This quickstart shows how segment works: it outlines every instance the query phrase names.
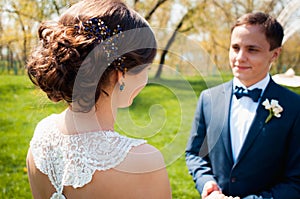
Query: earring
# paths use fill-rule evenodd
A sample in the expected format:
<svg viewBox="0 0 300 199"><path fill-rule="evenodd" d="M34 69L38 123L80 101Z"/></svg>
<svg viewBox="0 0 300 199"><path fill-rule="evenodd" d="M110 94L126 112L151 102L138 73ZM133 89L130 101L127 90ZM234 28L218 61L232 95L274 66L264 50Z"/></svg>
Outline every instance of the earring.
<svg viewBox="0 0 300 199"><path fill-rule="evenodd" d="M125 87L125 84L122 80L122 84L121 84L119 89L121 90L119 91L123 91Z"/></svg>

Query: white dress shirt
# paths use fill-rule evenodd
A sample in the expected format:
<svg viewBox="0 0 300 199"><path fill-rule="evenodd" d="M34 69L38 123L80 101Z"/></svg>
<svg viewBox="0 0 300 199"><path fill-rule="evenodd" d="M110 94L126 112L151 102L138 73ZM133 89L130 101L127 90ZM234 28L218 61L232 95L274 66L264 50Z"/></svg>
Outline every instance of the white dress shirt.
<svg viewBox="0 0 300 199"><path fill-rule="evenodd" d="M253 102L252 98L247 97L243 97L239 99L233 94L232 98L230 114L230 129L233 160L236 162L239 153L241 149L249 130L255 116L257 107L260 102L260 100L257 102ZM237 78L233 78L233 90L237 86L247 89L251 90L257 88L262 89L262 95L266 87L269 82L270 78L269 73L264 79L248 88L241 83Z"/></svg>

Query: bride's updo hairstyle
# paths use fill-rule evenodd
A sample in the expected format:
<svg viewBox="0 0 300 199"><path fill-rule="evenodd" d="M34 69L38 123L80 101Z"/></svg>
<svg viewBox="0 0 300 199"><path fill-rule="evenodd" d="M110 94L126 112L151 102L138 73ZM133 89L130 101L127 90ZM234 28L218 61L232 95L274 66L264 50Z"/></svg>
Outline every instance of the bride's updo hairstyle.
<svg viewBox="0 0 300 199"><path fill-rule="evenodd" d="M50 21L42 23L38 30L38 34L40 41L39 45L32 53L27 63L27 72L32 82L43 90L52 101L57 102L63 100L72 105L74 111L86 112L90 111L100 97L101 92L106 95L110 95L104 90L108 86L113 86L118 82L110 77L120 71L124 73L138 73L153 61L156 54L156 42L154 34L146 20L133 10L129 8L122 2L118 0L84 0L70 7L60 18L58 22Z"/></svg>

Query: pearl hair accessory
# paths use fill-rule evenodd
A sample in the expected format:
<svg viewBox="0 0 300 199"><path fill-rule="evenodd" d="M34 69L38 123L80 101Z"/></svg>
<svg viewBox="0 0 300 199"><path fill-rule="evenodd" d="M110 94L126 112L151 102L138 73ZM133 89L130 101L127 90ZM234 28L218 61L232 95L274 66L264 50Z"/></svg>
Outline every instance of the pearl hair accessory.
<svg viewBox="0 0 300 199"><path fill-rule="evenodd" d="M95 43L103 45L104 50L107 56L108 65L114 65L117 71L118 70L119 70L124 73L128 70L127 69L124 64L124 59L125 61L126 57L118 55L118 40L125 35L122 34L122 28L118 24L116 28L112 29L108 28L108 27L102 19L95 17L85 22L81 22L80 26L76 24L75 28L76 28L78 33L86 35L87 39L93 39Z"/></svg>

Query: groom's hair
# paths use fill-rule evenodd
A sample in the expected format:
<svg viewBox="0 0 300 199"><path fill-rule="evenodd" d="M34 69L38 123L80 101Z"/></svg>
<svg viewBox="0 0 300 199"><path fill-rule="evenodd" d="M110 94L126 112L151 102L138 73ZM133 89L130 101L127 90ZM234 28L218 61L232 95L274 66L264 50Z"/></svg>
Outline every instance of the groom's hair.
<svg viewBox="0 0 300 199"><path fill-rule="evenodd" d="M269 15L265 13L259 12L255 12L257 13L248 13L238 18L236 22L231 29L231 34L235 27L236 27L244 25L259 25L261 28L262 32L264 32L267 40L270 45L270 51L279 47L281 47L283 38L284 36L284 31L282 26L276 19Z"/></svg>

